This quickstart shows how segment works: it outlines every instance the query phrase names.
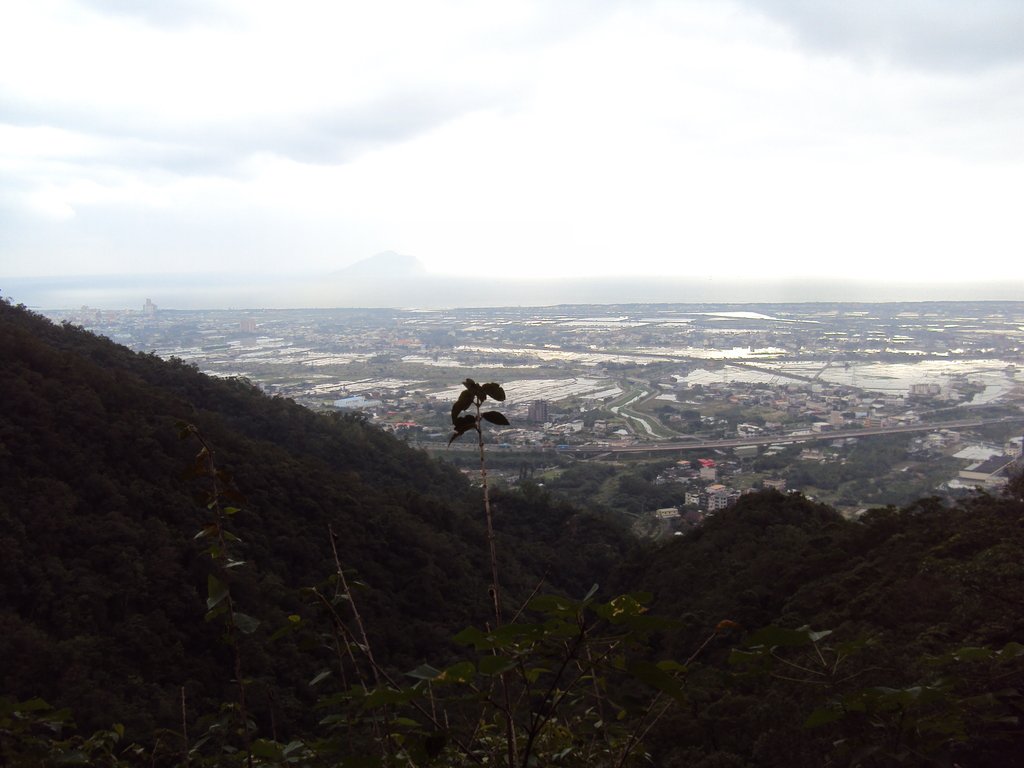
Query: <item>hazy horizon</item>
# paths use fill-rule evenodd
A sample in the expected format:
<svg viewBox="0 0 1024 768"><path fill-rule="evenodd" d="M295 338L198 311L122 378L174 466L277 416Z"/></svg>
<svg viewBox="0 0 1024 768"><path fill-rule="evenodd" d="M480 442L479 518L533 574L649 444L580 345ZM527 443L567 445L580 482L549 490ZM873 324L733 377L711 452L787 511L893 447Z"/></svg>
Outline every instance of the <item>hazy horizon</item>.
<svg viewBox="0 0 1024 768"><path fill-rule="evenodd" d="M771 281L592 278L572 280L472 279L430 275L384 280L371 275L361 279L335 275L261 275L251 276L196 274L162 275L72 276L45 278L8 278L0 282L0 295L37 310L68 310L87 306L98 309L140 309L147 298L163 309L212 309L414 308L433 309L464 307L655 304L885 303L890 302L1021 301L1021 291L1005 282L974 285L969 294L960 286L922 283L888 284L842 281Z"/></svg>

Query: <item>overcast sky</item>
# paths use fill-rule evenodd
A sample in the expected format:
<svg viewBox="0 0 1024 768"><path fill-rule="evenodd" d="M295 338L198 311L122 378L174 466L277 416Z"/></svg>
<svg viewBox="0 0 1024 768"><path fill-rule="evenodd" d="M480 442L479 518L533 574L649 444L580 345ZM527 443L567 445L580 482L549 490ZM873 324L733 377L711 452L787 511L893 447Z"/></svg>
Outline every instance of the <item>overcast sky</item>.
<svg viewBox="0 0 1024 768"><path fill-rule="evenodd" d="M432 272L545 275L674 275L710 280L743 277L905 280L1024 282L1024 2L1017 0L524 1L288 2L253 0L36 0L0 3L0 276L166 272L329 272L386 249L415 256Z"/></svg>

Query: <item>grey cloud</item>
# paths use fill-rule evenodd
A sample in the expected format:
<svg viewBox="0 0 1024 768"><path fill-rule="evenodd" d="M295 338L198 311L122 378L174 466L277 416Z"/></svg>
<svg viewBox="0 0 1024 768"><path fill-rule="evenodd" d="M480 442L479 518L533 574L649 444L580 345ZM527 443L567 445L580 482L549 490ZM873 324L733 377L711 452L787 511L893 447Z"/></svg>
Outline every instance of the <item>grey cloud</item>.
<svg viewBox="0 0 1024 768"><path fill-rule="evenodd" d="M107 148L80 154L71 152L51 158L48 162L59 176L61 167L66 171L76 168L104 168L145 173L167 173L178 176L236 176L239 172L238 165L242 157L241 148L226 138L218 140L211 135L136 125L107 116L60 107L46 108L31 107L21 110L0 110L0 124L22 127L43 127L67 131L110 144ZM8 178L4 184L10 186L13 180Z"/></svg>
<svg viewBox="0 0 1024 768"><path fill-rule="evenodd" d="M269 107L261 118L243 117L221 123L204 119L202 115L183 115L179 118L147 113L133 103L132 93L120 93L116 108L102 109L72 93L48 100L5 93L0 85L0 124L53 127L113 143L109 153L88 157L67 157L71 162L186 175L237 176L245 160L255 154L271 154L310 164L341 164L368 150L409 140L474 111L517 103L521 84L496 85L472 74L472 60L464 65L469 77L431 82L429 61L420 72L415 66L386 92L362 104L332 105L330 93L325 93L323 108L305 113L273 112L273 92L266 94ZM236 10L215 0L77 0L82 5L102 15L138 18L157 27L177 27L223 20ZM556 13L546 12L505 30L498 46L516 50L540 44L530 36L534 34L549 42L567 35L571 29L603 17L615 6L614 0L597 0L592 9L585 0L571 0Z"/></svg>
<svg viewBox="0 0 1024 768"><path fill-rule="evenodd" d="M750 8L792 28L802 43L811 48L867 59L879 57L916 67L941 70L978 69L1024 62L1024 4L1017 0L874 0L744 0Z"/></svg>
<svg viewBox="0 0 1024 768"><path fill-rule="evenodd" d="M105 113L83 105L29 103L0 95L0 124L49 127L83 134L112 143L109 153L65 159L81 165L106 165L187 176L198 175L234 176L240 172L241 163L254 154L267 153L305 163L334 165L347 162L369 149L410 140L460 116L496 103L504 94L465 90L446 92L424 90L396 92L366 104L323 109L313 114L280 114L257 119L241 118L230 123L164 122L152 116L123 110Z"/></svg>
<svg viewBox="0 0 1024 768"><path fill-rule="evenodd" d="M241 140L250 150L270 152L303 162L331 164L346 161L368 149L384 145L403 142L430 131L460 116L485 107L499 98L494 94L472 93L442 93L421 91L392 94L369 104L325 110L319 114L286 116L255 128L249 137Z"/></svg>

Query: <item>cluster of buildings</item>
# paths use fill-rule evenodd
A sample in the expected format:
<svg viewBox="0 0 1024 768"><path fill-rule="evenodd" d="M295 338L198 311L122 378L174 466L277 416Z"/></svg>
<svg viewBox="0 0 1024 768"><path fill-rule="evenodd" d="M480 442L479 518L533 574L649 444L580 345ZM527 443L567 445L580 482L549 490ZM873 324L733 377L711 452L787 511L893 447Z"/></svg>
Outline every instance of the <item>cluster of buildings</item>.
<svg viewBox="0 0 1024 768"><path fill-rule="evenodd" d="M779 477L765 477L743 489L732 487L723 481L730 477L738 479L741 475L740 457L735 455L722 461L706 458L695 461L681 461L661 474L655 482L681 484L680 503L651 511L637 530L647 535L660 536L674 532L678 533L700 524L708 517L731 506L743 495L761 489L772 489L783 492L800 488L788 488L786 479ZM959 450L951 455L965 463L952 479L935 490L974 490L980 488L997 494L1016 473L1024 471L1024 437L1013 437L1001 446L966 440L959 432L943 429L913 440L910 453ZM806 448L801 452L800 461L829 461L828 452L819 448ZM851 517L863 512L864 508L840 509Z"/></svg>
<svg viewBox="0 0 1024 768"><path fill-rule="evenodd" d="M688 388L677 396L683 402L698 406L708 403L726 403L741 409L773 414L774 418L763 420L757 423L741 422L735 425L735 436L744 437L778 434L796 429L796 433L821 433L854 427L877 428L920 423L921 412L960 403L978 389L965 378L951 380L945 387L932 383L910 385L908 393L882 393L863 390L847 385L823 382L791 382L771 384L755 384L740 382L713 382Z"/></svg>
<svg viewBox="0 0 1024 768"><path fill-rule="evenodd" d="M846 385L818 382L791 382L771 384L754 384L742 382L715 382L688 386L669 376L648 386L646 393L651 405L646 416L632 418L609 412L610 405L616 398L614 394L599 398L584 398L570 405L555 403L544 399L509 405L505 408L515 428L502 431L502 441L517 447L604 446L613 449L650 443L651 435L638 426L638 419L657 420L666 430L682 435L696 431L710 439L817 435L845 429L866 428L882 429L920 424L924 413L962 401L974 390L966 380L947 385L934 395L885 394L860 391ZM352 398L334 403L339 407L357 407L364 401ZM687 413L700 412L699 423L688 422ZM912 389L931 391L934 385L914 385ZM406 413L400 404L393 413ZM731 413L722 415L724 405Z"/></svg>
<svg viewBox="0 0 1024 768"><path fill-rule="evenodd" d="M971 462L957 473L957 477L951 480L946 486L953 489L981 487L988 490L998 490L1007 484L1013 474L1024 469L1024 459L1022 459L1022 448L1024 437L1013 437L1001 446L978 444L967 446L953 456Z"/></svg>
<svg viewBox="0 0 1024 768"><path fill-rule="evenodd" d="M674 506L656 509L651 513L653 518L666 524L671 528L677 529L698 524L708 515L712 515L731 506L743 495L757 490L770 488L783 492L787 490L784 478L764 478L755 486L738 489L723 482L729 476L739 472L740 464L736 457L719 459L703 458L691 461L682 460L660 474L654 482L659 485L676 484L680 486L680 503Z"/></svg>

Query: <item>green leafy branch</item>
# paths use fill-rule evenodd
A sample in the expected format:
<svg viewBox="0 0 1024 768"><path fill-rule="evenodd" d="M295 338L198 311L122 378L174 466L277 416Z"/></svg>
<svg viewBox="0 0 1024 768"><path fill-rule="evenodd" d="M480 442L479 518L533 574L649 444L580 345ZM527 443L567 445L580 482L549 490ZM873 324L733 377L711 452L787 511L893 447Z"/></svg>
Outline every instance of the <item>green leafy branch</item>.
<svg viewBox="0 0 1024 768"><path fill-rule="evenodd" d="M452 406L451 415L454 431L449 440L448 445L471 429L477 431L480 462L480 470L491 573L490 595L492 600L496 627L500 628L503 624L501 595L492 510L490 502L482 424L486 422L500 426L509 426L509 420L499 411L481 411L482 405L489 398L501 403L507 398L503 389L497 382L479 384L468 377L463 383L464 388ZM500 674L503 701L502 712L506 730L506 757L508 768L516 766L518 751L515 726L513 719L509 672L505 671Z"/></svg>
<svg viewBox="0 0 1024 768"><path fill-rule="evenodd" d="M464 388L452 406L451 415L454 431L449 440L449 445L468 431L473 430L477 431L480 461L480 468L492 580L491 593L495 616L496 626L500 627L503 622L496 547L494 535L492 510L490 503L482 425L484 421L500 426L510 426L509 420L499 411L481 411L482 404L489 398L501 403L507 398L503 389L498 383L479 384L468 377L463 384Z"/></svg>
<svg viewBox="0 0 1024 768"><path fill-rule="evenodd" d="M499 426L511 426L506 417L499 411L489 411L481 412L481 407L488 397L498 402L502 402L507 398L503 389L498 383L477 384L473 379L467 378L463 383L464 388L452 406L451 415L454 432L448 441L449 445L468 431L475 430L482 435L481 424L486 421ZM465 413L472 408L475 413Z"/></svg>
<svg viewBox="0 0 1024 768"><path fill-rule="evenodd" d="M218 572L207 576L207 595L205 620L209 622L223 616L225 620L225 641L232 649L235 681L238 687L238 712L239 726L247 765L252 768L253 760L250 730L255 727L248 718L246 681L243 675L239 634L250 635L259 627L259 620L237 610L228 583L228 573L247 564L244 560L236 559L231 547L242 540L228 529L227 522L241 510L236 506L226 506L225 502L243 503L244 499L234 488L230 473L216 465L212 448L196 425L183 423L178 425L181 439L193 438L201 445L192 465L192 475L206 480L206 487L200 494L200 500L210 516L193 538L198 541L207 541L205 551L216 564ZM183 738L185 742L186 761L190 751L183 716Z"/></svg>

